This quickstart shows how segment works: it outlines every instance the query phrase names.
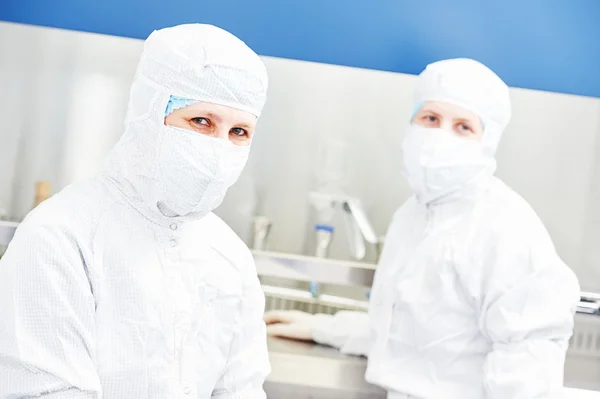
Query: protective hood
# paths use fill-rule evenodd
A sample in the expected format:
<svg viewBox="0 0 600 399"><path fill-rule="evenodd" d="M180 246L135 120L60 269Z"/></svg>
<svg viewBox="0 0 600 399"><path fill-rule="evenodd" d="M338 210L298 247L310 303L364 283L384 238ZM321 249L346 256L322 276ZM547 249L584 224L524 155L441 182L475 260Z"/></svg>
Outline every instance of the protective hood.
<svg viewBox="0 0 600 399"><path fill-rule="evenodd" d="M209 25L191 24L154 31L146 41L131 90L124 134L106 160L105 173L118 184L120 190L142 213L160 223L168 223L174 219L197 219L219 206L227 190L238 178L246 163L250 147L237 147L226 140L208 137L192 132L164 125L165 111L170 97L175 96L232 107L259 116L266 100L267 82L266 68L257 55L239 39L224 30Z"/></svg>
<svg viewBox="0 0 600 399"><path fill-rule="evenodd" d="M429 101L450 103L459 106L476 114L482 121L484 130L481 142L458 137L451 132L412 125L408 126L402 146L403 154L404 174L420 202L425 204L440 203L463 198L472 198L485 188L496 169L495 154L503 131L510 119L511 110L508 87L494 72L478 62L468 59L455 59L437 62L428 66L419 76L415 93L415 108Z"/></svg>
<svg viewBox="0 0 600 399"><path fill-rule="evenodd" d="M499 76L483 64L471 59L450 59L429 64L419 76L414 96L415 105L430 101L446 102L459 106L472 112L480 117L485 127L482 143L484 151L490 155L495 155L499 143L503 132L511 118L511 105L508 87Z"/></svg>

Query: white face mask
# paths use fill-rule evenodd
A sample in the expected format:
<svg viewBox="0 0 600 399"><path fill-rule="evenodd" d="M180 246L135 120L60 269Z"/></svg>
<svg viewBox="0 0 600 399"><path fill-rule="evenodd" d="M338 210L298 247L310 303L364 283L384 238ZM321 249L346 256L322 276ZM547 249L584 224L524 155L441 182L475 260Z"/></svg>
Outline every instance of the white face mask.
<svg viewBox="0 0 600 399"><path fill-rule="evenodd" d="M404 174L419 200L426 203L434 201L451 194L459 193L480 182L479 177L491 176L495 169L495 161L492 156L485 155L480 141L470 140L459 136L454 132L433 128L427 128L416 125L410 125L406 131L402 147L403 156Z"/></svg>
<svg viewBox="0 0 600 399"><path fill-rule="evenodd" d="M250 146L236 146L226 139L214 138L194 132L169 126L163 126L158 146L155 166L161 169L155 172L158 198L157 205L160 211L167 216L183 216L193 213L198 215L205 214L217 208L223 200L228 188L236 182L247 163Z"/></svg>

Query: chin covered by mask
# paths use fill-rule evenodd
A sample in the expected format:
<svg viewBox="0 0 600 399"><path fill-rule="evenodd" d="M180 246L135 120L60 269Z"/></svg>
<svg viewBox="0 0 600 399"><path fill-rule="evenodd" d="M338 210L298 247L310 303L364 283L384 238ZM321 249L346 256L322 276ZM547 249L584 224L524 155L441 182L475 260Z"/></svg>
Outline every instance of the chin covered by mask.
<svg viewBox="0 0 600 399"><path fill-rule="evenodd" d="M161 173L157 174L157 183L161 196L157 203L158 209L167 216L174 216L187 215L193 212L204 213L214 210L221 204L229 187L235 183L246 165L250 150L250 146L236 146L228 140L206 136L187 130L166 126L164 133L170 135L168 140L164 140L157 153L156 163L163 165Z"/></svg>
<svg viewBox="0 0 600 399"><path fill-rule="evenodd" d="M434 128L427 128L416 125L410 125L405 133L405 138L402 146L403 162L403 172L415 194L420 201L427 203L462 194L471 188L481 183L484 178L493 174L496 166L494 158L483 150L481 142L464 138L453 132Z"/></svg>

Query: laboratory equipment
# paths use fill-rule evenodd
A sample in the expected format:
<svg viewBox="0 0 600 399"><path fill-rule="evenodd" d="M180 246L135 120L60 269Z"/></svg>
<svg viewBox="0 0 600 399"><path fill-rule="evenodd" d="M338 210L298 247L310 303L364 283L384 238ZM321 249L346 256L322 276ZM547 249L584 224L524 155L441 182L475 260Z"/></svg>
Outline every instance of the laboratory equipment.
<svg viewBox="0 0 600 399"><path fill-rule="evenodd" d="M329 249L332 239L334 228L329 225L319 224L315 226L316 239L315 252L315 256L318 258L324 258L328 257ZM311 281L309 284L309 291L314 299L319 296L319 283L315 281Z"/></svg>
<svg viewBox="0 0 600 399"><path fill-rule="evenodd" d="M315 226L316 240L315 256L319 258L324 258L328 257L328 253L334 231L334 229L332 226L319 224Z"/></svg>
<svg viewBox="0 0 600 399"><path fill-rule="evenodd" d="M379 241L370 222L367 217L359 200L349 196L328 193L312 192L309 195L309 202L317 211L319 220L331 220L332 217L336 210L342 210L344 214L350 247L352 257L357 260L363 260L366 254L366 250L365 241L377 247Z"/></svg>
<svg viewBox="0 0 600 399"><path fill-rule="evenodd" d="M581 313L592 314L596 315L600 314L600 294L593 293L589 292L581 292L581 299L577 307L577 312Z"/></svg>
<svg viewBox="0 0 600 399"><path fill-rule="evenodd" d="M267 245L267 240L272 224L268 218L264 216L256 216L253 221L253 248L256 250L264 250Z"/></svg>

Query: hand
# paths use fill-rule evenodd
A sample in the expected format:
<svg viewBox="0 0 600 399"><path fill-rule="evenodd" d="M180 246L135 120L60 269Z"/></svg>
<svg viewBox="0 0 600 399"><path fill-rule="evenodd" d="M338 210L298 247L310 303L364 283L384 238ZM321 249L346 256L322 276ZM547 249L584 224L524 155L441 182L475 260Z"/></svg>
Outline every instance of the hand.
<svg viewBox="0 0 600 399"><path fill-rule="evenodd" d="M311 314L299 311L270 311L264 314L264 320L267 325L267 335L306 341L312 341L312 330L315 317Z"/></svg>

